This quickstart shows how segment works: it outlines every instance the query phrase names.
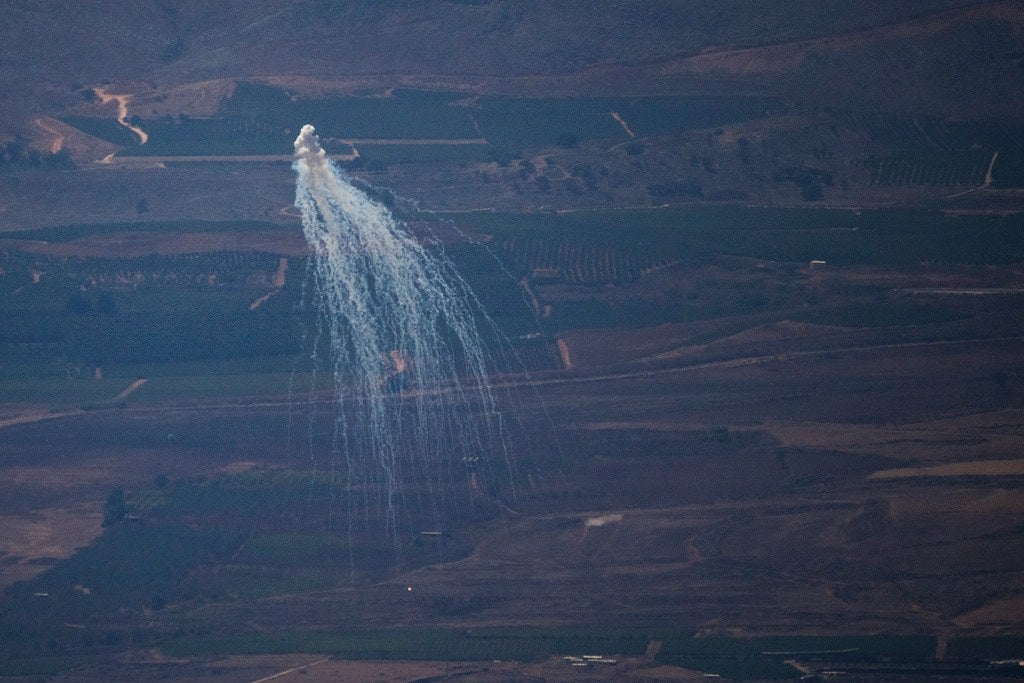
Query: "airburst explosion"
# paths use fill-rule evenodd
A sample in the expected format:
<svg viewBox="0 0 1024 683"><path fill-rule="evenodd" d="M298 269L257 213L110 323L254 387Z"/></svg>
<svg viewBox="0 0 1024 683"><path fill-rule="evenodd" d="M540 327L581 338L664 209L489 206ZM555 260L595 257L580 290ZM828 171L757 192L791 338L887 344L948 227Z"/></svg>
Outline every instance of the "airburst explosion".
<svg viewBox="0 0 1024 683"><path fill-rule="evenodd" d="M440 523L445 488L458 481L472 482L477 468L499 468L511 472L506 425L489 378L489 354L477 325L493 331L493 325L463 279L442 252L426 249L406 231L385 207L354 186L327 157L311 125L304 126L295 142L297 183L295 206L301 211L304 234L311 251L309 300L317 310L317 325L312 337L315 358L324 344L329 345L329 371L333 374L334 404L330 471L343 489L349 518L373 519L378 510L387 530L397 539L404 509L411 504Z"/></svg>

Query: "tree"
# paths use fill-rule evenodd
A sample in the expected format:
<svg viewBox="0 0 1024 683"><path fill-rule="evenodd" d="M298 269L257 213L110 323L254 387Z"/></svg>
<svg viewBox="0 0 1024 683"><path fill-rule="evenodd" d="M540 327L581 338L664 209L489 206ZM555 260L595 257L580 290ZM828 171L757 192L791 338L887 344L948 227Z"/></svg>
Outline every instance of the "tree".
<svg viewBox="0 0 1024 683"><path fill-rule="evenodd" d="M817 201L823 198L824 193L821 185L817 184L809 184L801 187L801 196L804 201Z"/></svg>
<svg viewBox="0 0 1024 683"><path fill-rule="evenodd" d="M636 156L644 153L645 149L645 144L638 142L630 142L625 146L625 150L628 156Z"/></svg>
<svg viewBox="0 0 1024 683"><path fill-rule="evenodd" d="M104 505L102 527L110 526L124 519L127 513L125 502L124 493L122 489L116 487L109 495Z"/></svg>
<svg viewBox="0 0 1024 683"><path fill-rule="evenodd" d="M751 161L751 152L749 140L745 137L740 137L737 141L739 156L743 164L749 164Z"/></svg>
<svg viewBox="0 0 1024 683"><path fill-rule="evenodd" d="M112 296L106 292L101 292L97 298L95 309L97 313L104 314L113 314L117 312L117 306Z"/></svg>
<svg viewBox="0 0 1024 683"><path fill-rule="evenodd" d="M570 132L561 132L556 138L556 145L563 148L575 148L578 143L578 136Z"/></svg>
<svg viewBox="0 0 1024 683"><path fill-rule="evenodd" d="M76 292L70 296L64 307L65 312L72 315L80 315L90 313L93 309L91 301L82 292Z"/></svg>
<svg viewBox="0 0 1024 683"><path fill-rule="evenodd" d="M489 161L497 162L499 166L504 167L508 166L510 162L521 157L521 153L502 147L490 147L487 151L487 156Z"/></svg>

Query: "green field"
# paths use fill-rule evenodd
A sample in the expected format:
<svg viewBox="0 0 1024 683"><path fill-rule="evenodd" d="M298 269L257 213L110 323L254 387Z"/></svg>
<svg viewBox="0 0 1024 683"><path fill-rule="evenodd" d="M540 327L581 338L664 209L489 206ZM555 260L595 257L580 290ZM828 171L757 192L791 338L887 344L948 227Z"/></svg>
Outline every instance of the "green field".
<svg viewBox="0 0 1024 683"><path fill-rule="evenodd" d="M654 257L702 260L717 254L802 263L818 258L834 265L911 265L927 262L950 264L1005 264L1024 260L1024 235L1015 216L966 215L954 216L927 209L863 210L716 206L655 209L590 210L560 214L522 214L479 212L449 216L463 229L491 234L499 238L527 238L569 241L603 245L624 252Z"/></svg>
<svg viewBox="0 0 1024 683"><path fill-rule="evenodd" d="M961 637L951 640L948 646L947 655L950 659L959 660L1024 660L1024 637L1016 636L992 636L988 637Z"/></svg>
<svg viewBox="0 0 1024 683"><path fill-rule="evenodd" d="M60 120L88 134L114 144L128 148L138 146L139 142L137 136L130 130L116 121L112 116L102 118L78 116L63 116Z"/></svg>
<svg viewBox="0 0 1024 683"><path fill-rule="evenodd" d="M935 638L928 636L789 636L753 638L697 637L671 630L579 627L538 627L525 626L469 629L321 630L295 630L272 634L217 635L208 633L160 638L154 642L167 657L214 657L302 653L327 655L350 660L505 661L535 661L551 657L598 654L617 659L641 656L652 639L665 642L657 661L740 680L792 680L801 675L783 659L824 662L880 664L930 662L934 654ZM0 671L8 675L27 673L53 673L71 668L82 660L74 657L44 657L0 661Z"/></svg>
<svg viewBox="0 0 1024 683"><path fill-rule="evenodd" d="M360 159L345 164L352 168L371 168L375 165L403 163L472 162L484 162L492 160L495 154L494 148L486 144L383 144L361 143L356 146L360 154Z"/></svg>
<svg viewBox="0 0 1024 683"><path fill-rule="evenodd" d="M145 233L149 232L168 233L195 233L267 231L295 230L295 226L261 221L242 220L236 221L210 221L182 219L162 221L140 221L120 223L104 223L70 224L27 230L0 232L0 239L35 240L50 242L67 242L91 236L120 233Z"/></svg>
<svg viewBox="0 0 1024 683"><path fill-rule="evenodd" d="M546 629L545 628L475 629L471 631L429 630L348 632L344 631L311 631L277 634L273 636L191 637L169 641L162 649L171 656L181 656L302 652L328 654L348 659L467 661L490 661L496 659L516 661L529 661L557 655L580 655L584 653L605 653L609 655L636 656L643 654L648 639L642 634L583 628Z"/></svg>
<svg viewBox="0 0 1024 683"><path fill-rule="evenodd" d="M659 657L659 661L741 680L755 678L791 679L797 676L795 669L784 662L788 659L834 662L915 662L932 660L935 650L935 638L930 636L781 636L748 638L716 637L696 638L681 634L665 639Z"/></svg>
<svg viewBox="0 0 1024 683"><path fill-rule="evenodd" d="M724 285L707 297L696 284L687 295L663 301L581 298L561 303L549 318L536 318L518 282L525 276L552 273L559 282L593 288L638 282L645 268L675 262L688 269L735 256L801 266L816 258L837 266L912 266L928 263L962 266L1024 262L1024 236L1014 216L953 216L927 210L876 210L796 209L722 206L716 207L509 214L486 212L414 217L420 220L448 220L466 232L493 235L491 244L464 242L446 245L445 252L485 307L494 325L483 323L484 336L498 347L513 338L532 369L553 367L552 354L543 341L525 341L530 334L598 326L639 326L767 312L785 305L785 292L773 297ZM98 364L108 379L151 378L130 400L154 401L187 396L219 398L287 393L292 372L310 370L295 365L315 327L310 309L302 310L304 259L293 258L286 287L253 311L252 302L267 293L280 256L270 253L220 252L116 258L64 259L9 251L3 257L4 276L0 280L0 372L11 398L59 407L104 401L117 393L114 387L86 382ZM865 328L946 322L963 315L935 302L909 304L868 300L803 310L800 321ZM189 232L280 230L281 226L258 222L171 221L60 226L18 233L16 237L59 242L97 234L140 231ZM877 297L884 292L864 290L862 297ZM34 284L33 272L45 274Z"/></svg>
<svg viewBox="0 0 1024 683"><path fill-rule="evenodd" d="M7 592L6 608L30 620L56 616L63 619L102 619L123 610L138 612L151 608L155 595L167 600L184 599L179 589L193 566L235 549L245 538L215 529L196 530L180 523L164 524L133 524L124 522L111 527L94 543L78 551L71 557L30 580L11 587ZM41 600L37 593L46 593L46 598ZM37 611L40 606L45 608L41 615ZM86 586L87 592L74 586Z"/></svg>
<svg viewBox="0 0 1024 683"><path fill-rule="evenodd" d="M628 141L630 137L611 112L618 113L637 136L672 134L688 130L710 128L763 117L784 107L777 99L751 96L659 96L624 98L550 98L466 97L460 93L397 89L385 95L353 95L311 99L294 98L279 88L242 81L214 116L206 118L174 117L138 121L150 140L143 146L132 133L112 119L66 117L66 122L100 138L124 147L120 154L128 156L167 156L289 154L300 125L313 122L328 153L347 153L351 150L342 140L438 140L437 145L358 146L367 163L411 163L449 161L485 161L496 156L495 149L514 154L527 149L568 146L591 140ZM484 137L489 145L442 145L442 140L475 139Z"/></svg>

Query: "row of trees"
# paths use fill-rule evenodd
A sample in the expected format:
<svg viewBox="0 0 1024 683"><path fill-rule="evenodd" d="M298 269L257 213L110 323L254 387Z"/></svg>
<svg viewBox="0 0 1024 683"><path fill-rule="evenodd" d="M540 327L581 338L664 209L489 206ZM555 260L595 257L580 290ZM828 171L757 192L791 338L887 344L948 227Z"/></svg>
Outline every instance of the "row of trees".
<svg viewBox="0 0 1024 683"><path fill-rule="evenodd" d="M42 168L49 169L71 169L76 167L66 149L55 153L41 152L26 145L18 140L13 140L6 143L0 143L0 169Z"/></svg>

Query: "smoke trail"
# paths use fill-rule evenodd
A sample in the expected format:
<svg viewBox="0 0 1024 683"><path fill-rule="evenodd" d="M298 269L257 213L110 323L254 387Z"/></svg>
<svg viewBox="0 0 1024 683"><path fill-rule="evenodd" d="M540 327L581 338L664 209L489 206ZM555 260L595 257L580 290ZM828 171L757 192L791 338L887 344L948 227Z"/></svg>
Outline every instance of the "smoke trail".
<svg viewBox="0 0 1024 683"><path fill-rule="evenodd" d="M489 355L476 324L478 319L488 320L466 283L442 254L430 252L403 230L387 209L348 182L343 172L328 159L311 125L305 125L295 142L296 206L301 211L303 231L311 251L312 298L319 315L317 337L329 346L336 408L332 439L332 475L343 479L350 525L358 513L369 519L379 510L387 530L397 538L403 508L414 504L437 520L444 505L444 486L460 478L472 482L478 463L511 471L506 426L488 376Z"/></svg>

